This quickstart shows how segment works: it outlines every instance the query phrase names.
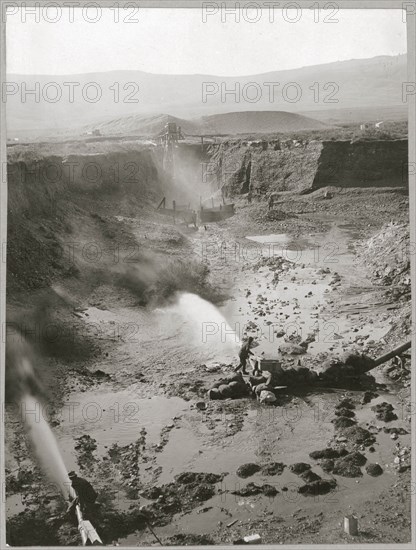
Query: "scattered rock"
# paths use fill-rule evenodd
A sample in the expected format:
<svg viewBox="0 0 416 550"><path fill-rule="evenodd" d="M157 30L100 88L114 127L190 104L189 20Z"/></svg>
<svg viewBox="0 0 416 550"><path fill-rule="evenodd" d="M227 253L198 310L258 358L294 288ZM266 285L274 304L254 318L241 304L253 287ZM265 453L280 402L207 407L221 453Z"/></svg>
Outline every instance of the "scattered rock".
<svg viewBox="0 0 416 550"><path fill-rule="evenodd" d="M392 411L394 411L394 407L390 404L386 402L377 405L371 408L376 414L376 418L385 422L391 422L389 421L397 420L397 415Z"/></svg>

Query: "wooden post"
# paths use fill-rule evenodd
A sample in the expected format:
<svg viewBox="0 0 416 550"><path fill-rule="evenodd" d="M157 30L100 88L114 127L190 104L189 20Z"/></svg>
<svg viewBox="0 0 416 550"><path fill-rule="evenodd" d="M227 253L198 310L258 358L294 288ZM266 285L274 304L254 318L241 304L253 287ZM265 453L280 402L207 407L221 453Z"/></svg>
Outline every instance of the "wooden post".
<svg viewBox="0 0 416 550"><path fill-rule="evenodd" d="M357 536L358 534L358 520L355 516L351 515L349 516L344 517L344 532L348 534L353 536Z"/></svg>

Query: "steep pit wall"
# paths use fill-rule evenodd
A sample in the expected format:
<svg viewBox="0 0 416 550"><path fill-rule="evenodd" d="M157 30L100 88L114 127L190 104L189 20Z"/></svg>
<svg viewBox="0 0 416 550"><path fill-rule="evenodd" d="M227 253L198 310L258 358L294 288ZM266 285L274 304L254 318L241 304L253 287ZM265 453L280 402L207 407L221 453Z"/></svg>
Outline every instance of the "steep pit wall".
<svg viewBox="0 0 416 550"><path fill-rule="evenodd" d="M408 185L407 167L408 157L408 140L384 140L382 141L357 141L352 143L348 141L325 141L319 158L317 171L312 186L315 189L331 185L343 187L400 187Z"/></svg>
<svg viewBox="0 0 416 550"><path fill-rule="evenodd" d="M218 188L223 188L226 195L233 196L251 192L255 194L263 194L280 191L293 191L298 192L312 190L330 185L342 187L390 187L407 185L407 163L408 157L407 140L361 141L354 142L346 141L330 141L268 140L250 141L234 140L211 146L211 178Z"/></svg>
<svg viewBox="0 0 416 550"><path fill-rule="evenodd" d="M37 153L35 147L29 151L13 149L8 156L7 174L8 196L8 223L7 278L8 291L48 287L56 277L77 275L77 267L64 249L68 242L89 240L98 241L104 245L118 237L118 228L115 216L137 216L163 194L163 175L154 151L149 149L102 154L44 155Z"/></svg>
<svg viewBox="0 0 416 550"><path fill-rule="evenodd" d="M319 141L313 141L306 143L274 140L272 141L257 141L253 142L241 141L224 142L211 147L211 173L216 182L218 187L223 187L226 194L232 196L246 193L251 190L252 192L262 194L274 191L285 191L289 190L298 191L311 188L317 168L318 160L323 146Z"/></svg>

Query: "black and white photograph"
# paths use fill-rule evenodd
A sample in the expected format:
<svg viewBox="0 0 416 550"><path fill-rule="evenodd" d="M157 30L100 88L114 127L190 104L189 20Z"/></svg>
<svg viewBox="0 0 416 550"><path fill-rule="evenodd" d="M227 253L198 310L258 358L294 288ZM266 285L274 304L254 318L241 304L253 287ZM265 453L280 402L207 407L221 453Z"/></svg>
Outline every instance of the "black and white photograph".
<svg viewBox="0 0 416 550"><path fill-rule="evenodd" d="M0 547L222 547L252 545L301 550L311 548L410 550L416 544L415 513L415 333L416 94L414 1L169 1L165 0L44 2L1 2L1 339Z"/></svg>

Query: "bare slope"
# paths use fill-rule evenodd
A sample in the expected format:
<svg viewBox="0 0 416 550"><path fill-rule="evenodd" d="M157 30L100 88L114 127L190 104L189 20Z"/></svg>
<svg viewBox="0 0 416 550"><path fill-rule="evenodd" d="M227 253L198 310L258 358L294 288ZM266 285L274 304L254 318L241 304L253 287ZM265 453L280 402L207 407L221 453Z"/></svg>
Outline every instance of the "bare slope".
<svg viewBox="0 0 416 550"><path fill-rule="evenodd" d="M311 118L296 114L280 111L246 111L212 115L191 120L187 120L167 115L161 115L146 117L138 115L122 117L86 127L85 130L99 129L102 134L112 135L123 134L132 134L146 136L155 136L162 131L167 122L174 122L180 127L185 135L225 134L229 135L299 131L325 128L326 125Z"/></svg>
<svg viewBox="0 0 416 550"><path fill-rule="evenodd" d="M187 119L222 112L256 110L262 111L279 110L296 112L330 108L343 109L402 105L402 83L407 80L407 55L395 56L381 56L369 59L353 60L262 74L233 77L221 77L213 75L159 75L136 71L118 71L73 75L31 75L11 74L6 77L14 92L7 96L7 124L9 135L13 136L17 131L34 130L40 132L78 127L95 122L130 115L148 115L163 112ZM22 91L25 85L27 90L37 89L39 94L23 94L26 100L22 102ZM211 93L203 99L202 93L208 82ZM270 92L270 83L279 83L273 96ZM73 100L71 103L68 83L73 83ZM224 95L226 90L234 90L238 93Z"/></svg>

